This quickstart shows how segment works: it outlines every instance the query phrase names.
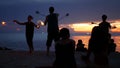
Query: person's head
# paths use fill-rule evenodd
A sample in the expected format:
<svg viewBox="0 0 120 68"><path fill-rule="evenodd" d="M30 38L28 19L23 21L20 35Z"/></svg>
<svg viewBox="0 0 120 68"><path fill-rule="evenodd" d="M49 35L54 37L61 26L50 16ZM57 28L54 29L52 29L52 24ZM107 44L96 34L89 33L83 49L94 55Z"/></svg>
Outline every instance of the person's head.
<svg viewBox="0 0 120 68"><path fill-rule="evenodd" d="M50 13L53 13L54 11L54 7L50 7L49 10Z"/></svg>
<svg viewBox="0 0 120 68"><path fill-rule="evenodd" d="M70 34L69 29L65 28L62 28L60 31L60 38L65 39L69 38L70 36Z"/></svg>
<svg viewBox="0 0 120 68"><path fill-rule="evenodd" d="M33 18L30 14L28 17L28 21L31 21Z"/></svg>
<svg viewBox="0 0 120 68"><path fill-rule="evenodd" d="M78 43L82 44L82 40L80 39L79 38Z"/></svg>
<svg viewBox="0 0 120 68"><path fill-rule="evenodd" d="M107 15L102 15L102 20L105 21L106 21L107 17Z"/></svg>

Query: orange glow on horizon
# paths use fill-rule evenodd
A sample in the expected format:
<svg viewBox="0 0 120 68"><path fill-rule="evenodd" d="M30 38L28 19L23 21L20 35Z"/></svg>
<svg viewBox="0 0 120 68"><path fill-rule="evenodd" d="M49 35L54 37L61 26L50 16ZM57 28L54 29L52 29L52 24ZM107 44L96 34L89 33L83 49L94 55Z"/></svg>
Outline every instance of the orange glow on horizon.
<svg viewBox="0 0 120 68"><path fill-rule="evenodd" d="M97 25L101 22L94 22L90 23L92 22L87 23L83 22L84 23L79 22L81 23L68 24L64 25L65 26L69 26L68 27L73 29L73 31L78 32L91 32L93 27L95 26L99 26ZM110 23L112 27L115 27L111 29L111 32L120 32L120 20L116 20L111 22L110 20ZM64 27L63 26L63 25L62 24L60 28ZM108 22L109 22L109 21L108 20Z"/></svg>
<svg viewBox="0 0 120 68"><path fill-rule="evenodd" d="M81 24L77 23L79 24L75 23L77 24L70 24L69 27L71 28L76 32L91 32L92 28L97 24L92 25L88 23L79 23Z"/></svg>
<svg viewBox="0 0 120 68"><path fill-rule="evenodd" d="M111 25L115 27L116 28L110 30L113 32L120 32L120 20L115 20Z"/></svg>

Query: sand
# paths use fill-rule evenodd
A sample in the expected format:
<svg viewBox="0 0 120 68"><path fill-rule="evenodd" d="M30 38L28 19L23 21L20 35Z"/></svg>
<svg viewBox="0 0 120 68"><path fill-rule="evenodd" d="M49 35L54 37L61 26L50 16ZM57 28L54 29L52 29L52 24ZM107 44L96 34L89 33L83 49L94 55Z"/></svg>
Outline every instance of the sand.
<svg viewBox="0 0 120 68"><path fill-rule="evenodd" d="M49 53L51 54L48 56L47 56L45 51L36 51L32 54L28 54L30 53L27 51L20 51L4 50L0 50L0 68L43 68L47 67L45 68L51 67L55 59L55 55L53 51ZM120 54L118 53L111 53L109 56L109 60L110 68L120 68ZM76 52L75 55L76 60L77 64L77 67L80 68L85 68L86 66L85 62L81 60L81 54L85 55L83 54L86 54L81 52ZM90 59L91 61L90 65L93 65L94 64L93 57L95 56L91 55Z"/></svg>

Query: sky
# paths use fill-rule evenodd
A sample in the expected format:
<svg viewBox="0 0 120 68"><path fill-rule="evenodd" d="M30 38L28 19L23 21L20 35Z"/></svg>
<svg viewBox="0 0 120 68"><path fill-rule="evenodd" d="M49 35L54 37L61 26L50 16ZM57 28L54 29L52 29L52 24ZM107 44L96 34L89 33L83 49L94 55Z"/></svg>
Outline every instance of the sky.
<svg viewBox="0 0 120 68"><path fill-rule="evenodd" d="M49 14L48 10L50 6L53 6L55 9L55 13L58 13L60 15L59 18L64 18L60 20L59 21L60 24L72 24L84 22L92 22L101 21L101 17L104 13L105 14L108 16L108 20L119 20L120 18L120 0L1 0L0 5L0 22L4 21L8 22L7 23L7 29L2 27L4 26L0 26L0 32L4 32L6 31L10 32L8 29L14 29L14 28L18 30L23 28L22 26L18 26L18 25L12 22L12 20L16 19L22 22L23 22L27 21L27 17L28 15L32 15L34 18L34 20L32 21L37 22L39 20L45 21L45 17L40 15L41 14L37 14L34 12L38 11L42 14L46 15ZM70 16L66 17L63 16L65 16L66 13L69 13L69 15ZM42 28L41 30L43 31ZM9 28L8 26L9 24ZM43 28L45 28L44 26Z"/></svg>

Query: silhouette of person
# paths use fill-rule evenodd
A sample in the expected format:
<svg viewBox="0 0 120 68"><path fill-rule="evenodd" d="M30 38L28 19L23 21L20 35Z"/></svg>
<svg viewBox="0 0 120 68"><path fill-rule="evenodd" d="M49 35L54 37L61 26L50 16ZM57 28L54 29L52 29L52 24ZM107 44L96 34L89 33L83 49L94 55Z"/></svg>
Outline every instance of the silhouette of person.
<svg viewBox="0 0 120 68"><path fill-rule="evenodd" d="M107 18L107 15L102 15L102 21L99 25L103 30L105 32L109 33L109 29L111 28L110 22L109 24L106 20Z"/></svg>
<svg viewBox="0 0 120 68"><path fill-rule="evenodd" d="M28 19L28 21L23 23L18 22L20 21L15 20L13 21L20 25L25 25L26 27L26 37L27 43L29 47L29 52L32 53L33 53L34 50L33 45L33 39L34 31L34 27L38 28L37 25L32 22L33 17L30 15L29 15L27 19Z"/></svg>
<svg viewBox="0 0 120 68"><path fill-rule="evenodd" d="M104 21L100 23L99 26L97 26L93 27L91 35L91 39L90 37L88 47L87 59L88 59L92 51L94 55L94 61L97 67L102 67L100 66L104 67L108 67L109 63L108 62L108 49L110 37L109 29L111 28L110 23L106 22L107 16L106 15L102 15L102 21Z"/></svg>
<svg viewBox="0 0 120 68"><path fill-rule="evenodd" d="M76 63L74 54L75 52L75 41L72 39L70 39L70 34L68 29L66 28L62 28L60 31L60 40L56 42L55 47L55 52L56 58L54 63L54 67L57 68L76 68Z"/></svg>
<svg viewBox="0 0 120 68"><path fill-rule="evenodd" d="M49 12L50 14L46 16L45 23L44 21L45 25L48 24L47 32L48 32L47 40L46 44L47 48L47 55L49 55L49 49L51 45L53 40L54 40L54 42L58 41L59 39L59 35L58 37L59 32L58 21L58 16L60 16L56 13L54 13L54 7L50 7L49 10Z"/></svg>
<svg viewBox="0 0 120 68"><path fill-rule="evenodd" d="M102 26L95 26L92 30L91 38L90 38L88 46L88 53L87 55L88 59L91 53L92 51L94 55L94 61L97 67L102 67L100 66L104 67L108 67L108 46L109 42L108 44L109 40L109 33L102 31L104 30L100 27Z"/></svg>
<svg viewBox="0 0 120 68"><path fill-rule="evenodd" d="M83 47L86 45L84 44L83 43L81 39L79 39L77 45L76 51L80 51L84 52L88 50L87 49Z"/></svg>
<svg viewBox="0 0 120 68"><path fill-rule="evenodd" d="M114 43L114 39L110 39L108 51L109 55L111 52L115 52L116 50L116 44Z"/></svg>

